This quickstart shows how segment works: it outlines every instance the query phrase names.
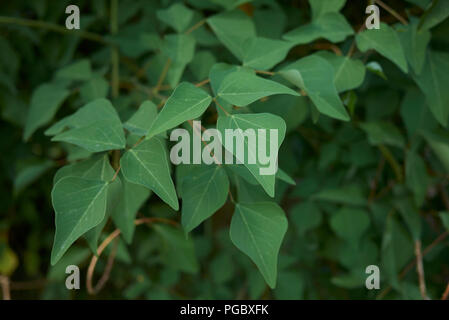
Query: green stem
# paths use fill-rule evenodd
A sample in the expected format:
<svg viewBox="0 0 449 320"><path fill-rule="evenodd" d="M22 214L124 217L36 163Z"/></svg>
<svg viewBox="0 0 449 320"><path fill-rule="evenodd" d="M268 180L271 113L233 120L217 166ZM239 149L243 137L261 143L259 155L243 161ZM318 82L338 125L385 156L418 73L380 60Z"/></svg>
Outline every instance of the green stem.
<svg viewBox="0 0 449 320"><path fill-rule="evenodd" d="M64 27L60 26L56 24L50 23L43 21L11 17L0 16L0 24L11 24L24 26L45 29L64 34L75 35L85 39L97 42L104 44L111 44L101 36L97 34L85 31L79 30L70 30Z"/></svg>
<svg viewBox="0 0 449 320"><path fill-rule="evenodd" d="M402 184L403 178L402 171L401 167L394 157L391 152L387 147L383 145L378 145L379 149L394 171L396 176L397 181Z"/></svg>
<svg viewBox="0 0 449 320"><path fill-rule="evenodd" d="M111 60L112 66L111 82L112 90L112 97L116 99L119 95L119 54L117 48L112 48ZM118 9L118 0L111 0L110 17L110 29L112 36L118 32L118 15L117 17Z"/></svg>

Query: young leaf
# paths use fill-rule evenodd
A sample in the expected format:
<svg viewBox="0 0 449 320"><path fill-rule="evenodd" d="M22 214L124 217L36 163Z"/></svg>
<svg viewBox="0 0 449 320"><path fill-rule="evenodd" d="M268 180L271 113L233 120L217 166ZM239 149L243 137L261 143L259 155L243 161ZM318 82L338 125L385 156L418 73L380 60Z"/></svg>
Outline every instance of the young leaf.
<svg viewBox="0 0 449 320"><path fill-rule="evenodd" d="M289 81L306 92L316 107L321 113L340 120L348 121L350 118L339 97L334 82L334 69L332 65L323 58L316 55L312 55L301 59L296 62L291 64L280 71L280 74Z"/></svg>
<svg viewBox="0 0 449 320"><path fill-rule="evenodd" d="M183 203L182 208L182 224L185 232L189 232L216 212L220 208L224 205L228 196L229 188L229 182L225 170L219 166L200 166L192 171L188 176L184 178L182 187L184 191L182 194Z"/></svg>
<svg viewBox="0 0 449 320"><path fill-rule="evenodd" d="M103 219L105 214L107 197L108 183L103 181L91 180L75 177L65 177L58 181L54 186L52 192L52 201L55 212L55 216L56 232L51 257L51 264L54 265L77 239L85 233L99 224Z"/></svg>
<svg viewBox="0 0 449 320"><path fill-rule="evenodd" d="M396 31L385 23L380 23L380 29L365 30L357 34L356 39L357 47L363 52L373 49L393 62L405 73L409 72L404 52L398 35Z"/></svg>
<svg viewBox="0 0 449 320"><path fill-rule="evenodd" d="M58 134L51 140L66 142L74 144L92 152L99 152L109 150L124 148L126 142L121 122L116 111L109 101L105 99L98 99L89 103L80 109L74 114L61 120L46 131L48 135ZM69 130L60 133L67 126Z"/></svg>
<svg viewBox="0 0 449 320"><path fill-rule="evenodd" d="M282 241L287 230L288 223L284 212L276 203L270 202L260 202L258 203L240 203L236 204L230 227L230 236L231 240L236 247L250 257L253 262L255 263L265 279L268 285L272 288L276 286L278 254Z"/></svg>
<svg viewBox="0 0 449 320"><path fill-rule="evenodd" d="M280 117L267 113L262 113L258 114L237 114L218 118L217 125L217 129L221 132L222 138L226 137L226 130L232 130L237 133L235 138L243 141L245 159L238 158L237 160L244 164L268 194L270 197L274 197L276 174L268 175L270 174L262 175L260 170L267 167L271 164L263 165L258 161L254 164L249 163L248 159L251 155L253 159L258 160L257 153L257 144L249 143L248 137L245 137L247 129L252 129L257 136L258 129L262 129L267 130L267 134L266 138L269 146L274 142L270 142L270 130L273 129L278 131L278 147L279 149L285 137L286 127L285 123ZM227 150L235 156L242 157L237 154L235 150ZM237 129L241 130L236 132Z"/></svg>
<svg viewBox="0 0 449 320"><path fill-rule="evenodd" d="M121 170L126 180L132 183L144 186L153 191L165 202L171 206L175 210L179 209L178 200L173 182L170 175L169 161L167 156L167 152L163 143L160 139L154 137L141 143L135 147L127 151L122 157L120 161L121 166Z"/></svg>
<svg viewBox="0 0 449 320"><path fill-rule="evenodd" d="M232 104L240 107L245 106L263 97L278 94L287 94L297 96L300 94L285 86L273 81L265 79L249 73L247 72L237 71L229 74L224 78L218 90L217 97L223 98L223 99Z"/></svg>
<svg viewBox="0 0 449 320"><path fill-rule="evenodd" d="M24 136L24 140L28 140L35 131L52 120L63 101L68 97L70 91L58 84L54 83L44 83L34 90L31 100L31 104L29 109L25 126Z"/></svg>
<svg viewBox="0 0 449 320"><path fill-rule="evenodd" d="M177 126L185 121L194 119L202 115L209 105L212 99L203 89L196 87L192 84L185 82L183 82L176 88L165 104L165 105L153 123L147 135L152 136Z"/></svg>

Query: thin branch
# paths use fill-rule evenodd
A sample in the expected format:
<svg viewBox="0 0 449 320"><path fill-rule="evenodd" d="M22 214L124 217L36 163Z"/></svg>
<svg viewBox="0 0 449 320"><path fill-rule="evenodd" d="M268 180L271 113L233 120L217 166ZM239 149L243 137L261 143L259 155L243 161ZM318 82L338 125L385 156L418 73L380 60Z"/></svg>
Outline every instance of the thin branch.
<svg viewBox="0 0 449 320"><path fill-rule="evenodd" d="M59 26L59 25L43 21L11 17L0 16L0 23L9 24L19 25L49 30L60 33L65 34L78 36L87 40L111 45L111 43L105 40L102 36L95 33L79 30L70 30L64 27Z"/></svg>
<svg viewBox="0 0 449 320"><path fill-rule="evenodd" d="M229 115L229 112L228 112L219 104L217 99L215 97L213 100L226 115Z"/></svg>
<svg viewBox="0 0 449 320"><path fill-rule="evenodd" d="M447 300L449 297L449 281L444 292L442 296L441 300Z"/></svg>
<svg viewBox="0 0 449 320"><path fill-rule="evenodd" d="M189 34L203 25L206 21L206 19L202 19L204 20L201 20L186 31L185 34Z"/></svg>
<svg viewBox="0 0 449 320"><path fill-rule="evenodd" d="M429 245L422 251L422 257L426 256L433 248L444 240L449 234L447 231L446 231L441 234ZM399 275L399 279L401 279L413 268L416 263L416 259L412 261L405 267L404 268ZM389 286L383 290L376 298L377 299L381 299L384 297L391 291L392 288L393 287Z"/></svg>
<svg viewBox="0 0 449 320"><path fill-rule="evenodd" d="M391 152L387 147L383 145L379 145L378 147L383 155L394 171L396 176L397 181L401 183L403 179L402 171L401 167L394 157Z"/></svg>
<svg viewBox="0 0 449 320"><path fill-rule="evenodd" d="M171 64L171 60L172 59L168 58L160 75L156 86L153 91L154 94L157 94L159 91L167 75L169 68Z"/></svg>
<svg viewBox="0 0 449 320"><path fill-rule="evenodd" d="M408 22L399 14L397 12L382 1L380 0L375 0L374 2L378 4L387 11L404 25L408 25Z"/></svg>
<svg viewBox="0 0 449 320"><path fill-rule="evenodd" d="M102 276L95 287L92 286L92 280L94 271L99 258L101 254L111 242L121 234L121 230L116 229L101 243L97 250L97 255L93 255L87 271L86 286L89 294L94 295L98 293L106 283L109 277L110 272L111 272L115 256L115 250L112 251L108 259L108 262L105 270ZM136 219L134 222L136 226L143 224L150 224L158 222L169 224L176 226L179 224L169 219L153 217L154 218L146 218Z"/></svg>
<svg viewBox="0 0 449 320"><path fill-rule="evenodd" d="M260 70L256 70L255 72L259 74L263 74L272 76L276 74L275 72Z"/></svg>
<svg viewBox="0 0 449 320"><path fill-rule="evenodd" d="M202 81L194 85L197 87L200 87L210 82L210 79L206 79Z"/></svg>
<svg viewBox="0 0 449 320"><path fill-rule="evenodd" d="M3 300L11 300L10 289L10 285L9 278L6 276L0 275L0 284L2 288L2 292Z"/></svg>
<svg viewBox="0 0 449 320"><path fill-rule="evenodd" d="M425 280L424 269L422 259L421 245L421 241L416 239L415 243L415 247L416 265L416 269L418 274L419 282L419 286L421 295L424 300L429 300L429 299L426 292L426 285Z"/></svg>

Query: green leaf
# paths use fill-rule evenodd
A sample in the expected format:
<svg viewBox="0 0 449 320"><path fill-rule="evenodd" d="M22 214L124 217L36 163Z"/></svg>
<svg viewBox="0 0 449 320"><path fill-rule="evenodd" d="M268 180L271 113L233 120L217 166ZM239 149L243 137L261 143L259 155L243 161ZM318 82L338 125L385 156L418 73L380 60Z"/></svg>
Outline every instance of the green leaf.
<svg viewBox="0 0 449 320"><path fill-rule="evenodd" d="M148 189L139 185L131 183L124 178L122 174L119 175L122 184L121 193L117 202L114 208L112 208L111 216L115 224L120 230L126 242L131 244L134 233L135 227L134 221L139 210L149 197L151 193Z"/></svg>
<svg viewBox="0 0 449 320"><path fill-rule="evenodd" d="M26 121L24 133L24 139L28 140L37 129L47 124L52 120L60 106L70 93L71 92L59 84L53 83L44 83L34 90L31 98L31 102Z"/></svg>
<svg viewBox="0 0 449 320"><path fill-rule="evenodd" d="M102 76L97 76L92 78L82 85L80 89L80 94L84 102L87 103L93 100L100 98L105 98L108 94L109 88L109 84Z"/></svg>
<svg viewBox="0 0 449 320"><path fill-rule="evenodd" d="M121 158L121 169L125 179L132 183L144 186L155 192L162 200L171 206L174 210L178 210L179 206L175 188L172 180L170 174L169 162L166 149L162 141L155 137L141 143L135 147L127 151Z"/></svg>
<svg viewBox="0 0 449 320"><path fill-rule="evenodd" d="M294 206L291 211L289 216L295 226L298 233L302 236L309 230L313 229L317 227L321 224L322 220L322 214L317 205L314 202L309 201L305 202L302 202Z"/></svg>
<svg viewBox="0 0 449 320"><path fill-rule="evenodd" d="M318 39L323 38L335 43L344 41L346 38L354 33L353 29L344 16L339 13L331 12L319 17L308 24L299 27L286 33L283 37L286 40L290 41L296 45L310 43Z"/></svg>
<svg viewBox="0 0 449 320"><path fill-rule="evenodd" d="M318 55L324 58L329 62L330 62L334 69L334 81L336 88L339 93L342 92L357 88L363 83L365 76L366 71L365 67L361 61L356 59L352 59L346 56L340 56L331 53L327 51L323 51L318 53Z"/></svg>
<svg viewBox="0 0 449 320"><path fill-rule="evenodd" d="M154 121L147 135L152 136L177 126L185 121L195 119L202 115L210 104L212 99L203 89L196 87L192 84L185 82L179 84L165 104L165 105Z"/></svg>
<svg viewBox="0 0 449 320"><path fill-rule="evenodd" d="M247 47L243 61L243 65L249 67L256 69L262 70L266 70L270 69L280 62L285 59L286 55L294 44L290 42L265 38L258 37L256 38L249 38L246 42L246 47Z"/></svg>
<svg viewBox="0 0 449 320"><path fill-rule="evenodd" d="M243 141L244 151L246 160L238 158L237 160L246 167L261 185L270 197L274 197L275 191L275 186L276 174L268 175L270 174L262 175L261 172L261 168L267 168L269 164L263 165L258 161L254 164L250 164L248 159L251 155L254 159L259 160L257 156L257 144L249 143L249 139L245 135L245 131L248 129L253 129L257 136L258 129L263 129L267 130L267 134L266 139L270 147L272 143L270 140L270 130L273 129L278 130L278 149L279 149L285 137L286 127L285 123L280 117L267 113L262 113L258 114L238 114L227 116L220 116L217 121L217 128L220 132L223 140L226 135L226 129L237 130L242 129L236 133L236 139ZM236 150L227 150L236 157ZM233 143L234 147L237 143Z"/></svg>
<svg viewBox="0 0 449 320"><path fill-rule="evenodd" d="M363 52L373 49L396 64L403 72L408 73L408 68L406 58L397 32L385 23L380 23L380 29L365 30L357 34L356 39L357 47Z"/></svg>
<svg viewBox="0 0 449 320"><path fill-rule="evenodd" d="M218 90L217 97L223 98L223 99L232 104L240 107L245 106L263 97L278 94L287 94L297 96L300 94L285 86L273 81L265 79L249 73L247 72L237 71L229 74L224 78Z"/></svg>
<svg viewBox="0 0 449 320"><path fill-rule="evenodd" d="M255 263L265 279L268 285L272 288L276 286L278 254L284 236L287 230L288 223L283 211L276 203L270 202L261 202L259 203L242 203L236 204L230 227L230 236L231 240L236 247L250 257L253 262Z"/></svg>
<svg viewBox="0 0 449 320"><path fill-rule="evenodd" d="M124 128L125 128L132 133L141 136L147 135L151 127L157 116L157 106L151 101L147 100L142 103L139 108L129 120L124 123Z"/></svg>
<svg viewBox="0 0 449 320"><path fill-rule="evenodd" d="M126 142L121 121L116 111L109 101L105 99L98 99L89 103L80 109L74 114L61 120L46 131L46 134L50 135L57 134L52 140L66 142L74 144L92 152L99 152L109 150L124 148ZM60 133L67 126L69 130Z"/></svg>
<svg viewBox="0 0 449 320"><path fill-rule="evenodd" d="M55 79L67 80L78 81L84 81L90 79L92 75L90 60L84 59L77 62L71 64L57 71L55 75Z"/></svg>
<svg viewBox="0 0 449 320"><path fill-rule="evenodd" d="M194 245L192 239L187 239L181 230L170 226L159 224L153 224L153 227L162 240L161 257L164 263L171 268L189 273L197 273L199 268L195 255Z"/></svg>
<svg viewBox="0 0 449 320"><path fill-rule="evenodd" d="M108 183L103 181L91 180L75 177L65 177L58 181L54 186L52 192L52 201L55 212L55 216L56 232L51 257L51 264L54 265L77 239L85 233L99 224L103 219L105 214L107 197Z"/></svg>
<svg viewBox="0 0 449 320"><path fill-rule="evenodd" d="M245 54L245 42L248 38L252 38L256 37L256 32L254 24L250 18L246 14L239 10L235 10L215 15L207 19L207 22L218 38L223 44L227 48L241 61L243 61Z"/></svg>
<svg viewBox="0 0 449 320"><path fill-rule="evenodd" d="M418 22L416 19L412 19L410 23L406 26L402 32L398 32L398 34L402 44L406 58L413 70L416 74L420 74L425 63L427 47L430 41L431 37L430 31L426 30L418 31Z"/></svg>
<svg viewBox="0 0 449 320"><path fill-rule="evenodd" d="M369 227L370 223L370 219L368 213L364 210L344 207L332 215L330 221L330 225L333 231L340 237L349 241L357 241L366 231Z"/></svg>
<svg viewBox="0 0 449 320"><path fill-rule="evenodd" d="M345 4L347 0L309 0L312 12L312 19L316 19L330 12L337 12L341 10Z"/></svg>
<svg viewBox="0 0 449 320"><path fill-rule="evenodd" d="M449 231L449 213L447 210L446 212L442 212L438 213L440 214L441 221L442 219L443 224L447 231Z"/></svg>
<svg viewBox="0 0 449 320"><path fill-rule="evenodd" d="M215 63L210 70L209 74L210 82L212 89L212 91L216 94L223 81L225 77L231 73L236 72L246 72L250 74L255 75L255 71L253 69L245 67L226 64L227 63Z"/></svg>
<svg viewBox="0 0 449 320"><path fill-rule="evenodd" d="M416 82L426 97L427 104L435 118L439 123L445 127L448 125L449 111L449 92L447 89L446 85L449 81L449 54L441 52L429 51L425 65L420 75L414 77Z"/></svg>
<svg viewBox="0 0 449 320"><path fill-rule="evenodd" d="M53 166L53 161L47 160L42 162L33 164L26 167L20 171L18 173L14 179L14 183L13 186L14 190L14 194L18 194L21 191L26 188L35 181L41 176L49 169Z"/></svg>
<svg viewBox="0 0 449 320"><path fill-rule="evenodd" d="M193 18L194 12L181 3L176 3L167 8L168 9L158 10L156 13L157 17L175 30L179 33L184 32L191 22Z"/></svg>
<svg viewBox="0 0 449 320"><path fill-rule="evenodd" d="M192 230L222 207L226 201L229 190L229 182L225 170L220 166L198 166L188 176L183 179L182 208L182 225L186 233Z"/></svg>
<svg viewBox="0 0 449 320"><path fill-rule="evenodd" d="M301 59L283 68L280 74L289 81L305 91L319 111L327 116L346 121L350 119L348 114L341 101L334 83L334 69L332 65L323 58L316 55L312 55Z"/></svg>
<svg viewBox="0 0 449 320"><path fill-rule="evenodd" d="M407 198L395 201L395 205L398 209L410 232L414 240L420 240L421 236L421 221L419 211L413 203L410 198Z"/></svg>
<svg viewBox="0 0 449 320"><path fill-rule="evenodd" d="M401 105L400 113L403 120L409 136L413 136L417 134L420 130L429 131L435 129L438 125L436 121L431 113L429 108L426 103L426 99L423 93L417 88L412 88L407 91Z"/></svg>
<svg viewBox="0 0 449 320"><path fill-rule="evenodd" d="M360 124L361 129L365 131L368 136L369 142L373 145L378 145L383 144L395 146L401 148L405 146L405 141L401 133L398 128L391 123L378 121L376 122L366 122Z"/></svg>
<svg viewBox="0 0 449 320"><path fill-rule="evenodd" d="M430 29L442 22L449 16L449 5L447 1L441 0L434 0L431 6L424 14L421 19L420 28L425 30Z"/></svg>
<svg viewBox="0 0 449 320"><path fill-rule="evenodd" d="M396 290L399 286L398 275L400 271L410 260L413 255L413 245L411 240L405 231L393 216L391 215L387 217L385 229L382 242L381 265L381 270L384 270L385 274L385 278Z"/></svg>
<svg viewBox="0 0 449 320"><path fill-rule="evenodd" d="M325 189L320 191L312 196L312 200L319 200L339 203L359 206L363 206L367 204L367 197L364 195L360 186L355 184L348 184L350 185L345 185L338 188Z"/></svg>
<svg viewBox="0 0 449 320"><path fill-rule="evenodd" d="M67 165L59 169L56 173L53 180L53 184L55 184L61 179L65 177L77 177L94 180L101 180L106 182L111 180L115 174L114 170L111 166L107 154L98 154L86 160Z"/></svg>
<svg viewBox="0 0 449 320"><path fill-rule="evenodd" d="M449 134L446 132L442 132L432 133L426 132L422 134L426 140L446 170L447 173L449 173Z"/></svg>
<svg viewBox="0 0 449 320"><path fill-rule="evenodd" d="M408 151L406 155L406 164L405 168L406 180L406 184L411 191L413 192L416 205L420 207L424 202L427 192L427 188L429 184L429 180L425 163L423 159L414 151Z"/></svg>

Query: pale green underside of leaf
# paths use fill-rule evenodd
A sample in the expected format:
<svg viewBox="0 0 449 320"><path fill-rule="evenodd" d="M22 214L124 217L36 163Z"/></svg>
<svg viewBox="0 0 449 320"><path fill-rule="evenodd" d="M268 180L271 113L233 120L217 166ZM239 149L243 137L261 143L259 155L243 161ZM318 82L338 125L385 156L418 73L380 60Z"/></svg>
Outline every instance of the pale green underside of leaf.
<svg viewBox="0 0 449 320"><path fill-rule="evenodd" d="M278 254L284 236L287 230L288 223L283 211L276 203L270 202L262 202L260 203L241 203L236 205L230 228L230 238L236 247L250 257L257 266L268 284L272 289L276 286Z"/></svg>
<svg viewBox="0 0 449 320"><path fill-rule="evenodd" d="M56 232L52 251L51 260L52 266L56 263L71 245L74 242L85 233L99 224L103 219L105 214L107 197L108 183L103 181L91 180L75 177L65 177L60 180L54 185L52 193L52 200L55 211L55 216Z"/></svg>
<svg viewBox="0 0 449 320"><path fill-rule="evenodd" d="M144 186L154 192L165 202L171 206L174 210L178 210L179 206L175 188L172 180L170 174L169 162L166 149L162 141L158 137L154 137L148 140L145 140L137 146L127 151L121 158L121 170L126 180L132 183Z"/></svg>

